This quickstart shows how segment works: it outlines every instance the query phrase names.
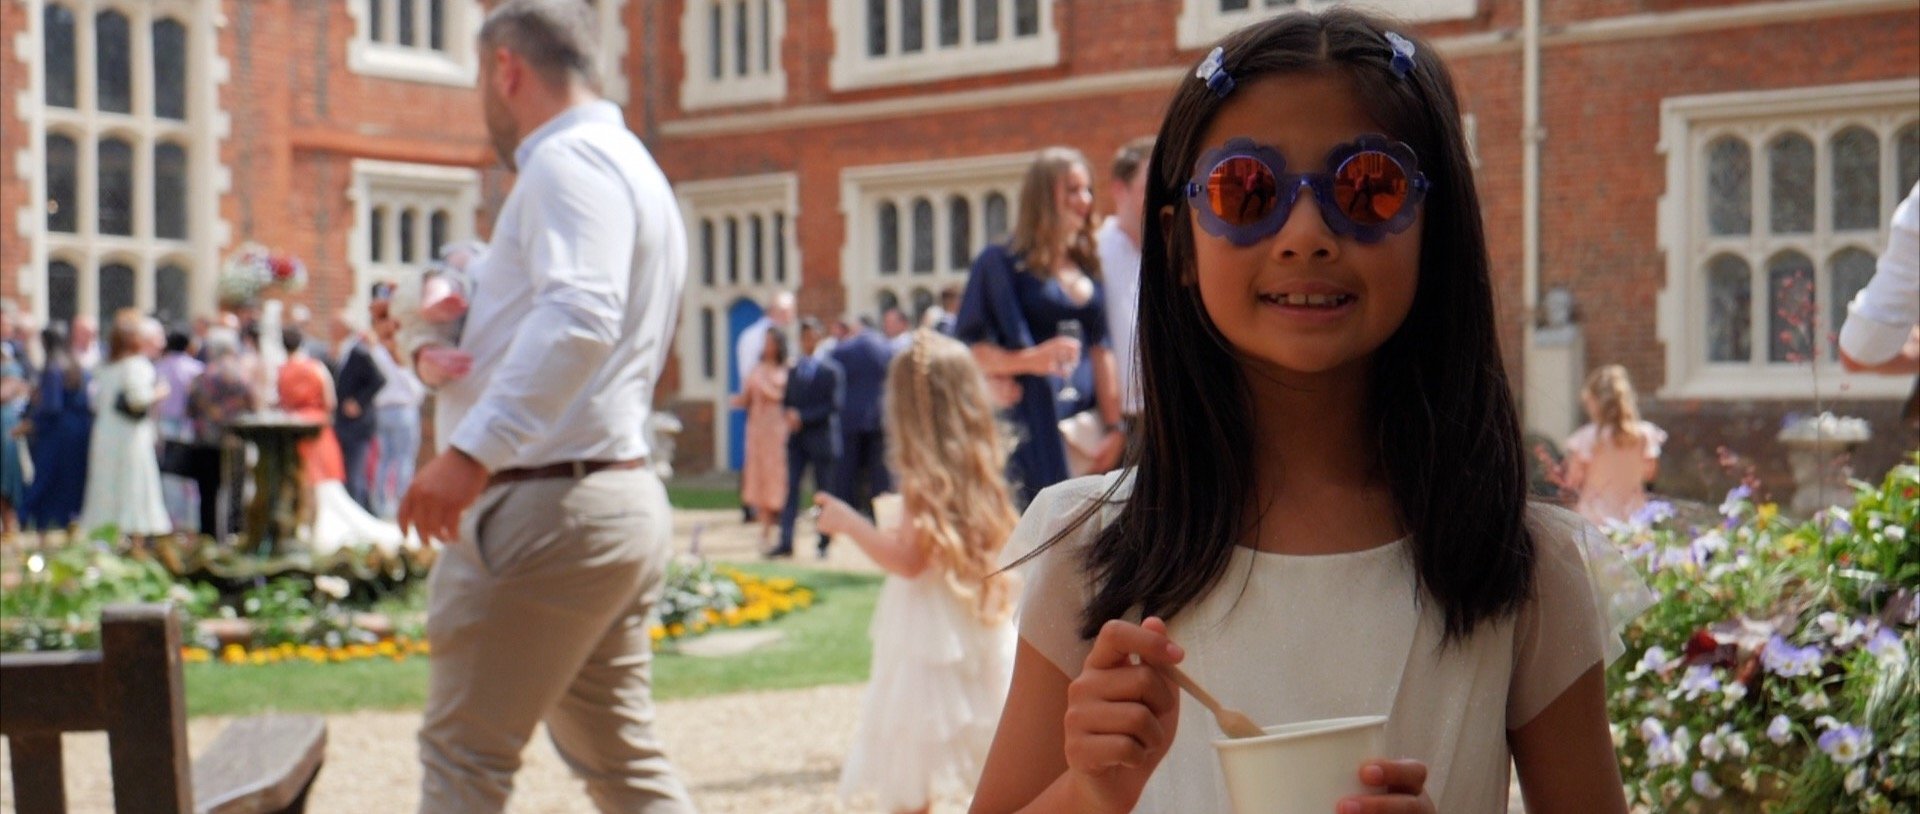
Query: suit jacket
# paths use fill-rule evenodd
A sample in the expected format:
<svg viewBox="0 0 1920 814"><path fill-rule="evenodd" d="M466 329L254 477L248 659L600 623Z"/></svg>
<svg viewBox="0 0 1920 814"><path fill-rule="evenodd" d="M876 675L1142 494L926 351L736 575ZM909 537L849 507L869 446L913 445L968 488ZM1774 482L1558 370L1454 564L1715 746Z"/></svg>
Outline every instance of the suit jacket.
<svg viewBox="0 0 1920 814"><path fill-rule="evenodd" d="M841 415L842 433L849 434L878 431L881 427L881 404L888 365L894 353L886 338L873 329L864 329L835 348L831 358L841 367L845 377L845 399Z"/></svg>
<svg viewBox="0 0 1920 814"><path fill-rule="evenodd" d="M335 361L337 366L334 370L336 399L334 430L344 440L357 441L371 437L375 429L373 399L386 383L386 378L380 371L377 364L361 342L356 340L349 346L344 359ZM358 418L349 418L345 409L350 400L359 406Z"/></svg>
<svg viewBox="0 0 1920 814"><path fill-rule="evenodd" d="M839 365L831 359L817 359L802 355L791 372L782 405L799 413L801 427L789 436L790 444L796 447L824 443L824 447L833 456L840 455L840 416L845 400L845 376Z"/></svg>

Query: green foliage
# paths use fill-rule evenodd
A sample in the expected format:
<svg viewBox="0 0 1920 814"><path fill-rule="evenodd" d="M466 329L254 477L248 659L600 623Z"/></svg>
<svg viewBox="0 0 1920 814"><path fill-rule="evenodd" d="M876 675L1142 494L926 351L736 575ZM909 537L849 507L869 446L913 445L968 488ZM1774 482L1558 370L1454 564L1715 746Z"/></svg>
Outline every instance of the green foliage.
<svg viewBox="0 0 1920 814"><path fill-rule="evenodd" d="M1661 600L1626 630L1627 655L1612 667L1610 710L1624 775L1633 803L1658 811L1888 812L1920 809L1920 687L1914 654L1920 653L1920 551L1913 534L1920 515L1920 465L1897 466L1878 487L1860 483L1853 508L1828 510L1805 522L1783 518L1772 504L1755 505L1743 486L1729 494L1715 528L1680 528L1665 505L1656 503L1632 521L1609 530L1640 566Z"/></svg>
<svg viewBox="0 0 1920 814"><path fill-rule="evenodd" d="M172 601L180 608L186 628L190 630L194 620L211 614L217 605L218 592L209 586L180 584L158 562L119 555L103 544L90 541L27 555L16 566L17 585L0 593L0 651L76 650L98 647L98 622L101 610L109 604Z"/></svg>

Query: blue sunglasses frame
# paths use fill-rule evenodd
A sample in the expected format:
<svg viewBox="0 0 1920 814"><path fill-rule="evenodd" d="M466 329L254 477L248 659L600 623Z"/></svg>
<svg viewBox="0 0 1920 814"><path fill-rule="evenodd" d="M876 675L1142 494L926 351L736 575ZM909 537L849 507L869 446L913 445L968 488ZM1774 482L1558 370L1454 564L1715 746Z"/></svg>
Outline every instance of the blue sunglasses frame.
<svg viewBox="0 0 1920 814"><path fill-rule="evenodd" d="M1410 146L1378 134L1366 134L1336 147L1327 155L1327 172L1287 174L1285 158L1276 148L1239 136L1203 154L1195 164L1194 173L1185 186L1185 196L1198 212L1201 225L1206 232L1241 247L1249 247L1277 233L1289 218L1302 186L1312 189L1323 219L1332 231L1364 243L1376 243L1390 234L1402 233L1414 222L1431 183L1419 170L1417 157ZM1394 162L1408 180L1406 199L1392 216L1378 223L1361 223L1350 218L1337 203L1334 193L1335 179L1348 163L1367 153L1379 154ZM1230 223L1212 209L1208 185L1214 172L1224 163L1237 158L1249 158L1265 166L1276 181L1274 208L1257 220L1243 224Z"/></svg>

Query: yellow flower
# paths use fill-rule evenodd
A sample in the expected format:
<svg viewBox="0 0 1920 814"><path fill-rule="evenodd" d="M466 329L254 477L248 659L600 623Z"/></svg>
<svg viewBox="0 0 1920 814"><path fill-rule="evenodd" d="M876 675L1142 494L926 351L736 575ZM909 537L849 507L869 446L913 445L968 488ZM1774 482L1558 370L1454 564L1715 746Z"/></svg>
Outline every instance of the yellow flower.
<svg viewBox="0 0 1920 814"><path fill-rule="evenodd" d="M664 639L666 635L666 630L662 625L654 624L649 631L650 637L654 642L658 642Z"/></svg>
<svg viewBox="0 0 1920 814"><path fill-rule="evenodd" d="M382 640L375 648L377 653L383 656L394 656L400 654L400 650L397 644L391 640Z"/></svg>
<svg viewBox="0 0 1920 814"><path fill-rule="evenodd" d="M221 659L224 663L235 664L244 662L247 656L245 648L237 644L228 644L221 649Z"/></svg>
<svg viewBox="0 0 1920 814"><path fill-rule="evenodd" d="M1764 524L1773 520L1778 514L1778 509L1777 504L1769 502L1759 506L1757 512L1759 520Z"/></svg>
<svg viewBox="0 0 1920 814"><path fill-rule="evenodd" d="M182 658L185 663L206 663L210 661L211 657L211 653L206 649L197 647L184 647L182 650Z"/></svg>
<svg viewBox="0 0 1920 814"><path fill-rule="evenodd" d="M668 634L673 637L677 638L685 635L686 629L684 624L680 623L674 623L668 627Z"/></svg>

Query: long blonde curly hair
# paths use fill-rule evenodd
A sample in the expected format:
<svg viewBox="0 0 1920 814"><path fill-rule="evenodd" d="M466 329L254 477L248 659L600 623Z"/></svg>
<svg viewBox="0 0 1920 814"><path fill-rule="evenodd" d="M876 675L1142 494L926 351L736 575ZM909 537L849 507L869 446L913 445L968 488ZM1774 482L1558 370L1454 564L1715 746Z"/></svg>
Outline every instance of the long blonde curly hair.
<svg viewBox="0 0 1920 814"><path fill-rule="evenodd" d="M1625 368L1617 363L1596 369L1586 380L1584 394L1591 406L1591 417L1601 430L1601 437L1623 447L1635 445L1641 442L1640 418L1635 390Z"/></svg>
<svg viewBox="0 0 1920 814"><path fill-rule="evenodd" d="M889 442L889 463L898 477L907 532L916 544L923 545L951 591L971 607L977 618L991 625L1011 614L1016 578L998 570L998 556L1018 520L1003 473L1008 449L983 375L965 344L926 328L914 331L910 348L894 356L888 373L885 411Z"/></svg>

